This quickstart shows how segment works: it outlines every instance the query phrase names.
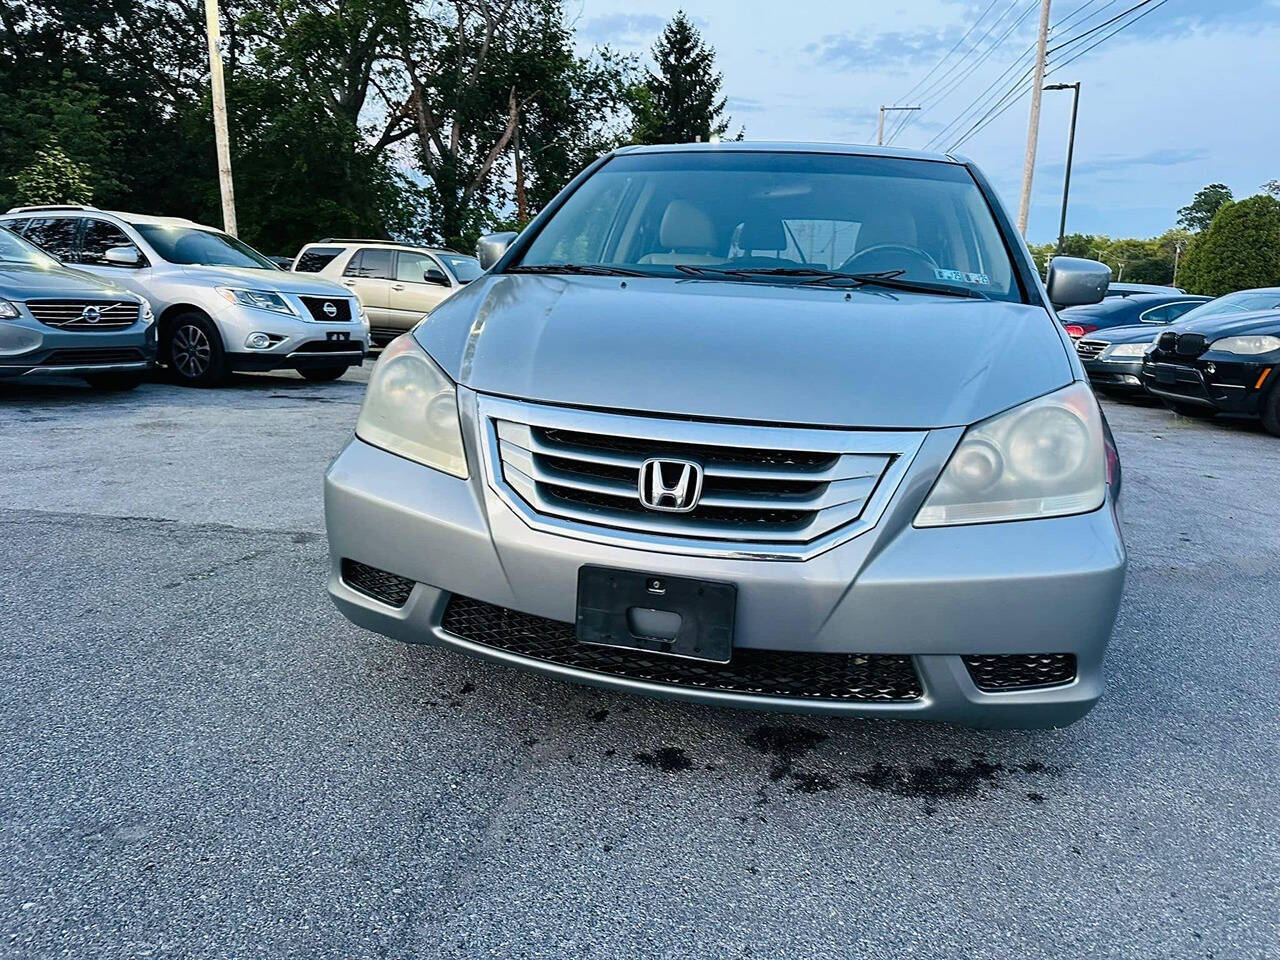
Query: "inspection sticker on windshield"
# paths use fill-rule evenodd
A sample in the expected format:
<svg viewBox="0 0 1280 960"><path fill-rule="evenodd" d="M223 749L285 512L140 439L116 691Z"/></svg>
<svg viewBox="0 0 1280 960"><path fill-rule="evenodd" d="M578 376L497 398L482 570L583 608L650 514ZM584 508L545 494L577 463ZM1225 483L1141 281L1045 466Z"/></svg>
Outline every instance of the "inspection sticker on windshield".
<svg viewBox="0 0 1280 960"><path fill-rule="evenodd" d="M990 285L989 275L984 274L972 273L949 269L935 268L934 272L937 279L949 282L976 285Z"/></svg>

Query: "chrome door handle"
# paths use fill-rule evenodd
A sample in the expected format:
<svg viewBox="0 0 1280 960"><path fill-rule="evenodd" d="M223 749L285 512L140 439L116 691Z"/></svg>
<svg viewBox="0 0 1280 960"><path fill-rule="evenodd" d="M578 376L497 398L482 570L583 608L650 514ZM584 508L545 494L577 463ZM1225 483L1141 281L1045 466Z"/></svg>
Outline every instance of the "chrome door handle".
<svg viewBox="0 0 1280 960"><path fill-rule="evenodd" d="M343 280L342 282L344 286L350 287L354 287L356 282L353 280Z"/></svg>
<svg viewBox="0 0 1280 960"><path fill-rule="evenodd" d="M401 284L393 284L391 289L395 291L402 291L406 288Z"/></svg>

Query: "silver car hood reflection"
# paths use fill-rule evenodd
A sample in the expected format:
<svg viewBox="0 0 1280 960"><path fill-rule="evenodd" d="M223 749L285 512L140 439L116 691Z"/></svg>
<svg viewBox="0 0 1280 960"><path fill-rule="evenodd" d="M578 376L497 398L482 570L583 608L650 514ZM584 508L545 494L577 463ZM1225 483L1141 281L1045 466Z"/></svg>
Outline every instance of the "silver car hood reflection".
<svg viewBox="0 0 1280 960"><path fill-rule="evenodd" d="M454 380L479 392L548 403L713 419L870 428L926 428L969 424L1071 382L1074 375L1055 322L1042 307L864 288L853 290L714 281L506 274L482 277L444 303L413 334Z"/></svg>

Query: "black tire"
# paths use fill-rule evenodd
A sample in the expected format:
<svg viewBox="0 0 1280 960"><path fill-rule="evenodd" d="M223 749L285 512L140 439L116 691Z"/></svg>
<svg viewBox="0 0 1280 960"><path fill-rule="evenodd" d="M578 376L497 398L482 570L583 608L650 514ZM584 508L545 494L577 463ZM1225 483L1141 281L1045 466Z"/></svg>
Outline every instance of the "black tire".
<svg viewBox="0 0 1280 960"><path fill-rule="evenodd" d="M1207 408L1192 404L1188 404L1173 402L1169 402L1165 405L1178 415L1193 419L1204 420L1211 420L1216 416L1217 411L1211 408Z"/></svg>
<svg viewBox="0 0 1280 960"><path fill-rule="evenodd" d="M1280 437L1280 386L1273 384L1270 389L1267 396L1262 399L1260 409L1262 424L1265 430L1274 436Z"/></svg>
<svg viewBox="0 0 1280 960"><path fill-rule="evenodd" d="M226 379L229 369L224 347L216 327L208 318L196 313L183 313L168 324L162 349L171 374L178 383L190 386L209 387L218 385Z"/></svg>
<svg viewBox="0 0 1280 960"><path fill-rule="evenodd" d="M94 389L102 391L124 392L132 390L141 384L143 377L137 374L98 374L85 377L86 382Z"/></svg>
<svg viewBox="0 0 1280 960"><path fill-rule="evenodd" d="M348 365L341 365L302 369L298 372L307 380L315 382L329 382L339 378L347 371Z"/></svg>

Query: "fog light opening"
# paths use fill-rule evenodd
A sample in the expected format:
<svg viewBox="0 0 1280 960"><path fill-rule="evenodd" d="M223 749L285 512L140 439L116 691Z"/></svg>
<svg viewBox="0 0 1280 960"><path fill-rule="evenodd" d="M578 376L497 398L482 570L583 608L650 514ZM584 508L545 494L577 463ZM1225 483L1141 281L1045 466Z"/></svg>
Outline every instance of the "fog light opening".
<svg viewBox="0 0 1280 960"><path fill-rule="evenodd" d="M245 344L246 348L258 350L267 349L272 346L272 338L267 334L263 332L252 332L246 339Z"/></svg>

